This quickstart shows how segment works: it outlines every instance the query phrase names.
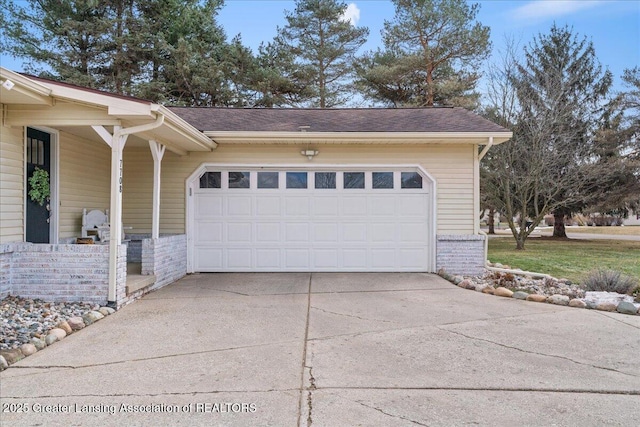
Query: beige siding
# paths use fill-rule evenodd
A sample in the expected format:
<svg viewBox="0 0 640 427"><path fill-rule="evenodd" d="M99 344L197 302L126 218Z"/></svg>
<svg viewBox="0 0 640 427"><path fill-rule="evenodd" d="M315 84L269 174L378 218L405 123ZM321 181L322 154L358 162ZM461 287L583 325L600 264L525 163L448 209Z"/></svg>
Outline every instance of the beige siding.
<svg viewBox="0 0 640 427"><path fill-rule="evenodd" d="M23 127L10 127L0 126L0 243L19 242L23 241L24 231L24 168Z"/></svg>
<svg viewBox="0 0 640 427"><path fill-rule="evenodd" d="M82 139L66 133L60 132L60 173L59 177L60 201L59 238L78 237L81 233L82 208L108 210L110 203L110 149L106 144Z"/></svg>
<svg viewBox="0 0 640 427"><path fill-rule="evenodd" d="M162 233L183 233L185 229L185 181L201 163L240 163L265 165L290 164L310 165L327 164L421 164L437 181L437 234L473 234L474 230L474 173L473 162L476 151L474 145L454 146L438 145L376 146L354 145L321 145L316 148L321 152L311 163L298 152L305 147L286 145L222 145L210 153L191 153L183 158L167 151L162 164L162 182L160 227ZM151 227L153 162L148 148L133 147L125 149L123 223L134 228L134 232L149 232Z"/></svg>

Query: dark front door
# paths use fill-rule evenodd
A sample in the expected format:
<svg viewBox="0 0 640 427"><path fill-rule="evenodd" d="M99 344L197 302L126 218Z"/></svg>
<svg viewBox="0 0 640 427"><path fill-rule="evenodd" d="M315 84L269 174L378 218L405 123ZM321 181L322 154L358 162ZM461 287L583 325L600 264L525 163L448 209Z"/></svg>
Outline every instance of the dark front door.
<svg viewBox="0 0 640 427"><path fill-rule="evenodd" d="M48 198L42 205L32 200L29 194L31 187L29 180L37 168L45 170L51 175L51 137L48 133L27 127L27 132L26 167L27 171L26 194L26 241L34 243L50 243L50 201Z"/></svg>

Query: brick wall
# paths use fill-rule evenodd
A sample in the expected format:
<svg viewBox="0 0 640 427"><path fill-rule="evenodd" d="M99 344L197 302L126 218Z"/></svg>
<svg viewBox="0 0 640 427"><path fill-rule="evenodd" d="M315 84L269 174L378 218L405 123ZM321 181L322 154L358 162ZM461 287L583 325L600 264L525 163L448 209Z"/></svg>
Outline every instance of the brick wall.
<svg viewBox="0 0 640 427"><path fill-rule="evenodd" d="M483 273L485 265L485 255L484 250L485 236L479 235L437 235L436 270L444 269L448 274L471 275L476 275Z"/></svg>
<svg viewBox="0 0 640 427"><path fill-rule="evenodd" d="M13 244L4 244L0 246L0 298L3 298L7 296L11 293L11 266L13 255Z"/></svg>
<svg viewBox="0 0 640 427"><path fill-rule="evenodd" d="M187 269L187 239L185 234L180 235L162 236L158 239L145 239L142 243L142 274L152 274L156 276L156 282L152 288L157 289L173 282L186 275Z"/></svg>
<svg viewBox="0 0 640 427"><path fill-rule="evenodd" d="M78 245L68 244L56 245L21 243L14 243L11 248L0 248L0 258L3 264L1 284L5 293L30 298L38 298L50 301L81 301L107 304L108 293L109 245ZM118 285L126 283L126 248L123 244L119 249ZM9 274L8 287L5 282L6 270Z"/></svg>

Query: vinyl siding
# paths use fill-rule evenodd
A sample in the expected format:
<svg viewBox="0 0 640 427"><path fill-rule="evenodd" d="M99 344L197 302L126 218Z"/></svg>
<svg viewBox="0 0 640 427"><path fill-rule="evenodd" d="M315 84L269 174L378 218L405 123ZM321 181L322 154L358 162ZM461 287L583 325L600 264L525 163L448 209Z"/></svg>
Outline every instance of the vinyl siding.
<svg viewBox="0 0 640 427"><path fill-rule="evenodd" d="M110 202L110 149L106 144L83 139L60 131L60 174L59 179L60 199L60 207L59 238L77 237L81 235L82 213L83 208L104 210L109 208Z"/></svg>
<svg viewBox="0 0 640 427"><path fill-rule="evenodd" d="M22 242L24 234L24 170L23 127L7 127L0 125L0 243Z"/></svg>
<svg viewBox="0 0 640 427"><path fill-rule="evenodd" d="M374 146L358 145L318 145L319 155L310 162L298 152L305 147L286 145L222 145L210 153L194 153L181 157L169 152L165 154L162 164L160 229L162 233L185 233L185 181L201 163L222 163L271 165L286 164L312 165L329 164L375 164L379 165L406 164L420 164L437 180L437 234L474 234L474 205L474 160L476 149L473 145L454 146L433 144L429 145L378 145ZM148 148L133 147L125 149L124 158L123 225L134 227L133 232L148 233L151 229L153 160Z"/></svg>

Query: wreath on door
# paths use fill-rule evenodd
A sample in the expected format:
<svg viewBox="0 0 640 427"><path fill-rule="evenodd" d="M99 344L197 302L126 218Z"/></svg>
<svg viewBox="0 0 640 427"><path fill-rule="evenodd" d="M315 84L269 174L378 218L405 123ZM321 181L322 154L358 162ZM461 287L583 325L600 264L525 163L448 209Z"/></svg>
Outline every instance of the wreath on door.
<svg viewBox="0 0 640 427"><path fill-rule="evenodd" d="M32 201L39 204L41 206L43 206L45 201L50 197L50 191L49 174L46 170L36 167L32 175L28 180L31 188L28 193L29 196Z"/></svg>

